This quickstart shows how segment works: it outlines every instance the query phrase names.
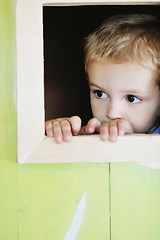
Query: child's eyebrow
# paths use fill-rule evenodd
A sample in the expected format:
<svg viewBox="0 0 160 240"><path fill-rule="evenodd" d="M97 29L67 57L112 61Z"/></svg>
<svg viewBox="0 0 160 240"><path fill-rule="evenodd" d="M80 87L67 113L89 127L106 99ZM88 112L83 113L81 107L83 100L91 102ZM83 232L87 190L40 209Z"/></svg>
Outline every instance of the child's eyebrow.
<svg viewBox="0 0 160 240"><path fill-rule="evenodd" d="M128 89L123 91L125 95L126 94L140 95L147 95L150 93L147 91L142 90L144 89L137 89L139 90L135 89Z"/></svg>
<svg viewBox="0 0 160 240"><path fill-rule="evenodd" d="M144 89L129 89L123 90L122 88L122 92L127 95L127 94L138 95L148 95L149 93L149 91L144 91ZM99 89L105 92L107 90L103 88L105 87L101 87L91 82L90 84L89 82L89 86L98 88Z"/></svg>
<svg viewBox="0 0 160 240"><path fill-rule="evenodd" d="M89 86L93 87L91 86L101 89L103 88L95 84L91 83L89 83Z"/></svg>
<svg viewBox="0 0 160 240"><path fill-rule="evenodd" d="M89 83L90 88L91 87L94 87L100 90L101 91L106 92L106 88L102 87L92 83Z"/></svg>

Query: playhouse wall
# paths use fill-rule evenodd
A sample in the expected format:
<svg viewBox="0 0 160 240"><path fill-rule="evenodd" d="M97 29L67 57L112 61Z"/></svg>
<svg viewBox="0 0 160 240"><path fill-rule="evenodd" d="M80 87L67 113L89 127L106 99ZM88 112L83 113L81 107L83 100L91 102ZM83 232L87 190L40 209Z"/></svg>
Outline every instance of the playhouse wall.
<svg viewBox="0 0 160 240"><path fill-rule="evenodd" d="M17 206L17 185L16 162L16 124L15 95L15 28L15 18L13 9L14 5L12 0L0 0L0 102L1 106L0 121L0 240L6 240L17 239Z"/></svg>
<svg viewBox="0 0 160 240"><path fill-rule="evenodd" d="M52 239L57 240L66 239L89 240L99 239L110 240L110 225L109 192L109 164L56 164L46 165L42 165L26 165L20 166L19 173L19 193L20 191L19 206L22 212L19 216L19 225L20 239L25 240L30 239L47 240ZM70 237L66 237L69 230L71 231ZM79 219L79 214L82 214L81 220L77 220ZM76 228L77 233L74 232ZM74 233L76 237L74 239Z"/></svg>
<svg viewBox="0 0 160 240"><path fill-rule="evenodd" d="M15 28L15 7L16 1L10 0L0 0L0 87L1 91L0 98L1 107L0 122L0 240L70 240L74 239L79 240L144 240L160 240L160 230L159 226L160 218L160 210L159 206L160 198L160 170L141 165L134 163L68 164L38 164L26 165L17 163L16 128L16 106L15 102L16 96L16 69L15 65L16 61ZM69 230L73 233L69 236Z"/></svg>

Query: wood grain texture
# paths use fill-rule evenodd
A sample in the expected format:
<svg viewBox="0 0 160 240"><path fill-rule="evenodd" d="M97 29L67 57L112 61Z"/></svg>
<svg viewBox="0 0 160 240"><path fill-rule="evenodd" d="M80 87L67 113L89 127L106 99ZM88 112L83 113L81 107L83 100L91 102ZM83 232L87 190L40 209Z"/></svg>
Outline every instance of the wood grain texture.
<svg viewBox="0 0 160 240"><path fill-rule="evenodd" d="M42 10L43 10L41 1L37 0L16 0L16 34L17 56L17 118L18 152L18 157L21 159L29 154L41 140L43 136L44 132L44 86L43 63L43 35L42 14Z"/></svg>
<svg viewBox="0 0 160 240"><path fill-rule="evenodd" d="M10 0L6 2L5 0L0 0L0 58L0 101L1 105L0 122L0 160L5 159L7 160L12 159L16 160L16 115L15 108L16 110L15 101L15 93L16 95L15 82L15 42L14 21L12 1Z"/></svg>
<svg viewBox="0 0 160 240"><path fill-rule="evenodd" d="M112 163L110 168L111 178L111 231L111 239L135 240L143 240L141 239L150 240L160 240L160 230L159 226L160 218L160 210L159 206L160 198L160 170L153 169L133 163L126 163L122 164L116 163Z"/></svg>
<svg viewBox="0 0 160 240"><path fill-rule="evenodd" d="M130 0L132 1L126 0L99 0L101 1L93 0L66 0L68 1L62 0L42 0L44 6L56 6L54 5L61 6L68 6L85 5L160 5L160 1L158 0Z"/></svg>
<svg viewBox="0 0 160 240"><path fill-rule="evenodd" d="M120 137L116 143L104 142L101 141L99 135L83 136L79 136L73 137L72 142L68 143L58 144L55 143L53 138L44 137L43 141L37 146L31 155L24 163L65 163L70 162L74 163L91 162L129 162L150 163L151 161L157 163L157 168L160 168L160 147L159 149L160 141L160 135L153 135L137 134L135 135L128 135Z"/></svg>
<svg viewBox="0 0 160 240"><path fill-rule="evenodd" d="M16 73L15 64L15 28L14 9L14 5L12 0L0 0L0 104L1 108L0 117L0 240L18 240L17 219L17 175L16 160L17 162L16 153L16 117L15 94L15 71Z"/></svg>
<svg viewBox="0 0 160 240"><path fill-rule="evenodd" d="M20 240L36 240L34 239L43 240L50 240L48 239L60 240L64 239L73 219L79 203L84 193L86 193L86 205L83 220L77 235L76 240L95 240L99 239L104 240L110 240L109 190L109 164L61 164L53 165L48 165L19 165L19 189L20 193L19 204L19 220L20 226L19 230L20 236Z"/></svg>

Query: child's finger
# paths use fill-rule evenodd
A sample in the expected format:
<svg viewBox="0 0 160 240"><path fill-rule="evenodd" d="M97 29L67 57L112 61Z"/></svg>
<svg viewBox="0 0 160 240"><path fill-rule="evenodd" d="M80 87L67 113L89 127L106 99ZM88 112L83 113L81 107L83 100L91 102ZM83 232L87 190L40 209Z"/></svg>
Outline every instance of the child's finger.
<svg viewBox="0 0 160 240"><path fill-rule="evenodd" d="M53 132L54 138L56 142L57 143L62 143L63 138L62 135L61 123L57 120L53 120L55 121L52 121L53 128Z"/></svg>
<svg viewBox="0 0 160 240"><path fill-rule="evenodd" d="M117 122L116 121L113 121L109 122L109 141L114 142L118 141L117 140L118 133L118 129Z"/></svg>
<svg viewBox="0 0 160 240"><path fill-rule="evenodd" d="M73 117L69 118L69 121L71 125L72 134L75 135L76 135L80 132L81 126L81 118L77 116L71 116Z"/></svg>
<svg viewBox="0 0 160 240"><path fill-rule="evenodd" d="M108 141L109 139L109 132L108 128L109 126L107 122L103 122L100 128L100 136L102 141Z"/></svg>
<svg viewBox="0 0 160 240"><path fill-rule="evenodd" d="M99 120L95 118L91 118L93 119L90 119L85 127L85 132L89 134L96 132L99 132L101 124Z"/></svg>
<svg viewBox="0 0 160 240"><path fill-rule="evenodd" d="M127 132L127 134L130 133L130 134L134 132L134 131L131 125L127 120L123 119L119 119L117 122L118 128L118 135L121 136L125 135Z"/></svg>
<svg viewBox="0 0 160 240"><path fill-rule="evenodd" d="M51 121L47 121L46 123L45 121L45 127L46 135L49 137L53 137L53 129L52 122Z"/></svg>
<svg viewBox="0 0 160 240"><path fill-rule="evenodd" d="M62 120L60 122L62 132L63 140L69 142L67 141L71 141L72 135L70 122L66 119Z"/></svg>
<svg viewBox="0 0 160 240"><path fill-rule="evenodd" d="M121 136L125 135L125 122L123 120L119 120L118 122L117 120L118 130L118 135Z"/></svg>

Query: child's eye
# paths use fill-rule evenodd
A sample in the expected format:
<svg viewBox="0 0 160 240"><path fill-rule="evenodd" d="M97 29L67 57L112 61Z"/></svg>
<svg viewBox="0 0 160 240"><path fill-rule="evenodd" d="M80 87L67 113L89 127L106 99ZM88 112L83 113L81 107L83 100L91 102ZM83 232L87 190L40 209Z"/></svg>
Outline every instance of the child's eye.
<svg viewBox="0 0 160 240"><path fill-rule="evenodd" d="M99 90L95 90L94 93L95 94L97 98L102 99L107 98L109 96L107 94L102 91Z"/></svg>
<svg viewBox="0 0 160 240"><path fill-rule="evenodd" d="M131 103L137 103L141 102L141 99L137 97L132 95L128 95L126 98L127 101Z"/></svg>

